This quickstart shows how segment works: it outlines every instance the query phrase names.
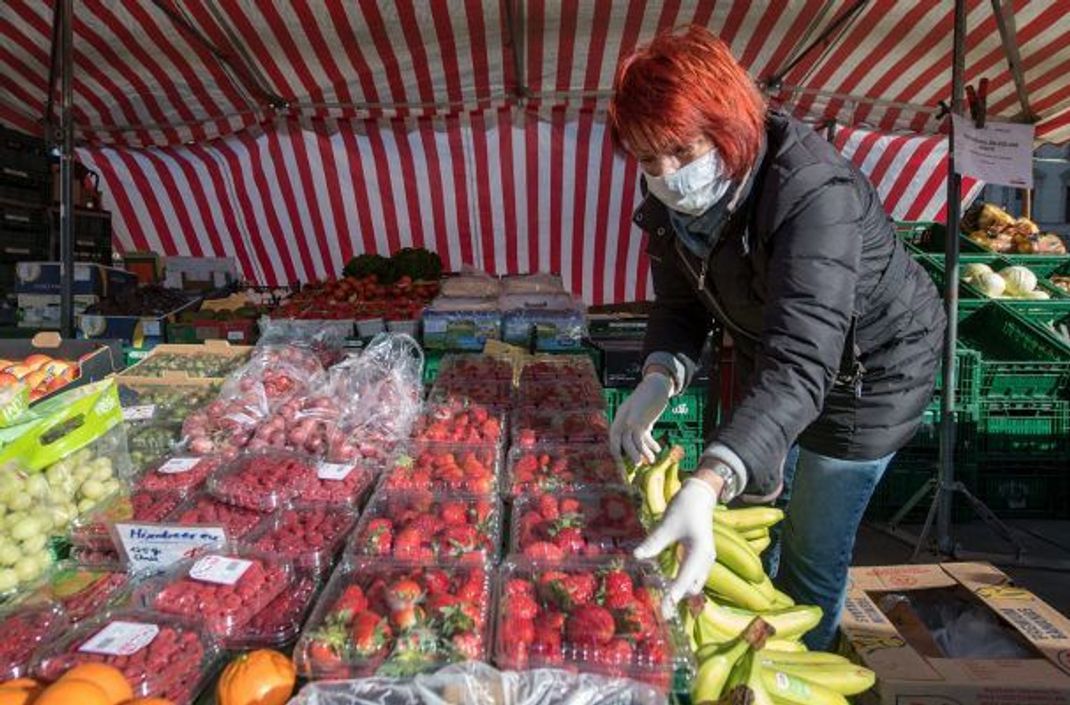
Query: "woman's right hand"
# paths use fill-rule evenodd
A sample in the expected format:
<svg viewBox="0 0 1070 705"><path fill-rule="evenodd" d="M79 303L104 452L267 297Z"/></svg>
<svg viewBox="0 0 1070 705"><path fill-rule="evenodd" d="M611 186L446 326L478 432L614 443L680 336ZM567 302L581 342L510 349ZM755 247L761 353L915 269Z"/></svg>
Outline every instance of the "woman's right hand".
<svg viewBox="0 0 1070 705"><path fill-rule="evenodd" d="M673 393L674 384L671 378L663 373L651 370L617 410L610 432L610 448L615 457L620 458L625 455L634 463L654 463L661 448L652 435L654 425L666 408Z"/></svg>

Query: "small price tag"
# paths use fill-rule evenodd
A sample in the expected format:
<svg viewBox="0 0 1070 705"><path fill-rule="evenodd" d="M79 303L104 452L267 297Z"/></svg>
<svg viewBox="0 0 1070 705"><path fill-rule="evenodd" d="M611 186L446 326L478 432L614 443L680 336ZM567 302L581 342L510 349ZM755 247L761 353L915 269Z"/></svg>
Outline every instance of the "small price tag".
<svg viewBox="0 0 1070 705"><path fill-rule="evenodd" d="M181 474L189 471L201 463L202 458L171 458L158 468L157 472L164 474Z"/></svg>
<svg viewBox="0 0 1070 705"><path fill-rule="evenodd" d="M156 624L122 621L113 621L98 632L79 648L80 652L119 656L129 656L136 653L151 643L159 633L160 629Z"/></svg>
<svg viewBox="0 0 1070 705"><path fill-rule="evenodd" d="M145 320L143 326L144 334L147 336L161 336L161 325L159 320Z"/></svg>
<svg viewBox="0 0 1070 705"><path fill-rule="evenodd" d="M236 341L240 342L245 340L245 333L242 331L235 330L233 331L228 331L227 336L228 341Z"/></svg>
<svg viewBox="0 0 1070 705"><path fill-rule="evenodd" d="M248 560L215 555L210 555L200 559L191 567L189 574L190 578L200 581L223 585L234 585L251 566L252 562Z"/></svg>
<svg viewBox="0 0 1070 705"><path fill-rule="evenodd" d="M223 546L226 542L226 533L222 526L189 526L140 523L115 523L113 527L113 536L128 564L128 569L132 572L143 570L158 572L178 561L192 556L195 550L208 546Z"/></svg>
<svg viewBox="0 0 1070 705"><path fill-rule="evenodd" d="M156 406L151 404L149 405L141 405L128 407L124 407L122 410L124 421L138 421L149 420L154 417Z"/></svg>
<svg viewBox="0 0 1070 705"><path fill-rule="evenodd" d="M355 468L355 464L341 464L322 462L317 466L317 475L320 480L329 480L340 481L345 479Z"/></svg>

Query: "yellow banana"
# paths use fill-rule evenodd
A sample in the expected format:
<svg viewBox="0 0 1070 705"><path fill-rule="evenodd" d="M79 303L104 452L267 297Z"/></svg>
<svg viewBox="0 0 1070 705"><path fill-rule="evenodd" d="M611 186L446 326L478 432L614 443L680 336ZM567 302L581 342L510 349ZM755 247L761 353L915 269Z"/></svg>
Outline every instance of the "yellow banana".
<svg viewBox="0 0 1070 705"><path fill-rule="evenodd" d="M762 682L761 672L762 668L758 656L767 639L775 630L760 618L755 618L743 633L742 637L748 648L731 669L727 679L720 703L746 703L750 705L775 705Z"/></svg>
<svg viewBox="0 0 1070 705"><path fill-rule="evenodd" d="M694 636L701 649L711 645L720 646L731 641L740 636L742 630L729 631L721 628L710 620L705 614L700 612L695 618L694 625Z"/></svg>
<svg viewBox="0 0 1070 705"><path fill-rule="evenodd" d="M663 575L671 579L675 577L678 571L679 566L674 549L671 547L664 550L658 555L657 560L660 569Z"/></svg>
<svg viewBox="0 0 1070 705"><path fill-rule="evenodd" d="M768 527L760 527L739 531L740 535L745 539L749 541L756 539L767 537L770 535Z"/></svg>
<svg viewBox="0 0 1070 705"><path fill-rule="evenodd" d="M759 555L767 549L771 543L771 537L767 536L759 538L747 540L748 545L755 554Z"/></svg>
<svg viewBox="0 0 1070 705"><path fill-rule="evenodd" d="M775 608L780 608L793 606L796 604L793 598L785 593L774 587L774 592L772 600Z"/></svg>
<svg viewBox="0 0 1070 705"><path fill-rule="evenodd" d="M705 584L707 591L722 602L741 608L757 612L767 611L772 608L771 600L760 592L759 586L745 580L719 561L712 568Z"/></svg>
<svg viewBox="0 0 1070 705"><path fill-rule="evenodd" d="M744 531L759 528L767 528L781 521L784 515L782 510L773 507L761 506L756 506L737 509L725 509L714 514L715 521L739 531Z"/></svg>
<svg viewBox="0 0 1070 705"><path fill-rule="evenodd" d="M767 650L773 650L779 652L790 652L794 654L809 652L807 647L799 641L787 639L772 639L767 642Z"/></svg>
<svg viewBox="0 0 1070 705"><path fill-rule="evenodd" d="M664 493L665 500L667 504L679 491L682 486L682 481L680 475L680 468L678 462L674 462L670 466L666 474Z"/></svg>
<svg viewBox="0 0 1070 705"><path fill-rule="evenodd" d="M695 654L699 665L692 687L692 702L696 705L716 702L721 696L732 668L749 647L748 641L740 634L723 644L701 649Z"/></svg>
<svg viewBox="0 0 1070 705"><path fill-rule="evenodd" d="M740 632L755 618L759 616L776 629L776 639L791 639L799 637L815 627L820 621L822 614L821 608L816 606L796 606L779 610L765 611L759 614L746 610L720 605L713 600L707 600L702 612L718 629L728 632Z"/></svg>
<svg viewBox="0 0 1070 705"><path fill-rule="evenodd" d="M715 523L713 529L715 547L717 559L723 563L741 577L753 583L759 583L766 577L759 557L739 534L731 528Z"/></svg>
<svg viewBox="0 0 1070 705"><path fill-rule="evenodd" d="M840 655L827 652L794 651L782 650L776 645L767 642L766 648L762 651L761 659L765 662L774 664L778 666L785 665L792 665L808 667L819 665L855 666L852 662Z"/></svg>
<svg viewBox="0 0 1070 705"><path fill-rule="evenodd" d="M701 645L695 637L696 621L690 610L686 604L682 604L679 611L683 630L687 637L692 652L697 652Z"/></svg>
<svg viewBox="0 0 1070 705"><path fill-rule="evenodd" d="M777 663L762 660L767 667L789 675L834 692L842 696L857 695L870 689L875 684L875 672L852 663L842 664L807 664Z"/></svg>
<svg viewBox="0 0 1070 705"><path fill-rule="evenodd" d="M662 515L668 506L665 497L666 468L661 465L656 465L649 470L643 479L643 492L646 508L653 517L658 517Z"/></svg>
<svg viewBox="0 0 1070 705"><path fill-rule="evenodd" d="M841 694L817 684L811 683L794 675L778 670L772 670L760 664L756 667L761 673L761 680L767 691L776 701L791 705L847 705L847 701Z"/></svg>

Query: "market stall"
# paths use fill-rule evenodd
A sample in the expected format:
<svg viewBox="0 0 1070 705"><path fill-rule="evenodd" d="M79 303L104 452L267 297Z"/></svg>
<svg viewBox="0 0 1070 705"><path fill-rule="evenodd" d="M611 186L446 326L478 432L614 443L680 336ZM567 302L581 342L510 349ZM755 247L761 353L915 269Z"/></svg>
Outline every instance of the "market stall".
<svg viewBox="0 0 1070 705"><path fill-rule="evenodd" d="M720 331L708 342L701 369L656 424L665 449L653 464L625 465L607 451L608 425L640 375L643 311L600 308L650 297L649 262L629 217L639 198L636 163L614 150L602 116L616 60L663 28L694 21L720 32L775 101L814 124L873 181L908 250L948 293L953 344L925 423L879 487L873 515L892 516L915 493L959 480L1001 516L1065 517L1070 501L1070 346L1066 339L1070 263L1062 238L982 203L958 217L984 184L949 174L944 98L960 113L963 82L987 78L990 116L1033 122L1038 140L1066 140L1070 108L1058 79L1070 55L1065 12L1054 3L935 6L874 2L526 2L414 3L63 3L8 2L3 9L0 87L0 260L20 331L65 326L67 334L0 343L0 703L148 705L410 702L704 702L766 695L777 704L934 697L986 703L1067 697L1067 618L990 566L969 564L854 569L838 654L809 651L801 641L822 615L775 588L762 561L784 515L774 507L719 508L713 519L718 560L701 596L668 620L657 607L679 557L670 550L648 563L630 557L694 468L708 431L733 405L732 348Z"/></svg>

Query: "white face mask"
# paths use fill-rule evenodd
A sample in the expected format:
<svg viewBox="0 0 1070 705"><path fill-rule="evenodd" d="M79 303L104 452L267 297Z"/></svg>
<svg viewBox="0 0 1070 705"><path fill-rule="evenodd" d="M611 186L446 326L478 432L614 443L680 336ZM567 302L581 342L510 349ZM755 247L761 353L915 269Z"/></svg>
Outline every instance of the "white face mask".
<svg viewBox="0 0 1070 705"><path fill-rule="evenodd" d="M672 173L662 176L653 176L644 172L649 190L664 204L671 209L694 216L700 215L725 195L732 183L725 166L714 148L710 151Z"/></svg>

